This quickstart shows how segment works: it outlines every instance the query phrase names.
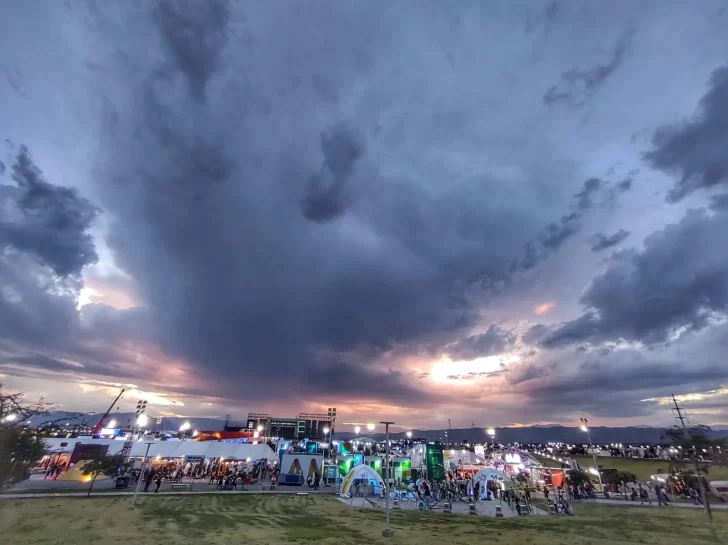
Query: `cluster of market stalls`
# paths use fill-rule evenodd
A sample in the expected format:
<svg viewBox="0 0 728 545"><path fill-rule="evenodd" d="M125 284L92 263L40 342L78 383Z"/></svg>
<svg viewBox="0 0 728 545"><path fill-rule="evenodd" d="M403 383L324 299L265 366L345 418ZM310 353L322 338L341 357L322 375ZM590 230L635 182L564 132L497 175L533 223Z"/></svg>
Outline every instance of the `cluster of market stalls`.
<svg viewBox="0 0 728 545"><path fill-rule="evenodd" d="M108 439L97 439L81 437L76 439L44 439L49 453L40 461L40 467L44 470L54 467L63 467L64 471L58 478L62 480L86 480L81 471L82 462L106 455L122 454L140 463L146 455L155 469L167 470L184 469L186 474L207 473L212 469L225 471L230 470L237 471L247 468L256 463L278 464L278 458L271 448L265 444L181 441L128 441Z"/></svg>
<svg viewBox="0 0 728 545"><path fill-rule="evenodd" d="M564 478L564 470L544 467L528 452L514 449L484 452L484 448L466 449L444 449L440 444L421 444L410 449L407 456L390 456L391 470L387 471L385 457L380 455L342 454L333 459L320 454L291 453L282 450L277 454L266 444L211 441L130 441L81 437L76 439L45 439L49 452L41 462L41 468L64 467L64 472L60 478L64 480L84 480L79 463L105 455L121 454L140 461L147 455L156 469L167 470L183 469L186 474L206 474L212 470L235 471L247 470L254 464L263 462L270 466L280 465L279 483L299 486L318 477L322 485L342 482L354 467L367 466L377 475L393 482L413 482L424 476L434 480L446 479L471 480L476 474L501 475L509 479L525 471L536 486L561 486Z"/></svg>

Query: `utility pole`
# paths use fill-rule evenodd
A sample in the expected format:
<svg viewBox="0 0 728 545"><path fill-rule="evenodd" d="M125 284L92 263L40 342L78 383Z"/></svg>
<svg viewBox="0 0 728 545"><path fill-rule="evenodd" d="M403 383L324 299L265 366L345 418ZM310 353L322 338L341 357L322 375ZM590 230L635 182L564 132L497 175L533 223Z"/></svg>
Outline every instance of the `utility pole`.
<svg viewBox="0 0 728 545"><path fill-rule="evenodd" d="M138 481L135 490L133 498L131 507L134 508L138 493L141 486L142 481L144 478L144 471L148 457L149 452L150 448L154 443L154 441L149 441L151 442L146 442L147 447L143 461L141 467Z"/></svg>
<svg viewBox="0 0 728 545"><path fill-rule="evenodd" d="M717 542L717 535L713 523L712 511L709 500L708 495L695 449L690 448L690 458L694 465L706 514L711 531ZM687 417L685 409L679 404L674 394L671 394L672 400L672 410L675 415L675 420L680 422L680 427L684 430L689 430L688 426L686 425ZM691 437L686 432L683 437Z"/></svg>
<svg viewBox="0 0 728 545"><path fill-rule="evenodd" d="M580 419L582 423L581 429L587 433L590 447L592 451L592 456L600 487L603 492L604 489L599 468L597 461L596 456L591 438L590 431L588 424L588 420L582 417Z"/></svg>
<svg viewBox="0 0 728 545"><path fill-rule="evenodd" d="M386 455L385 492L386 526L382 533L382 537L392 537L393 531L390 527L390 509L389 496L390 488L389 484L392 478L392 468L390 462L389 433L389 426L395 423L390 421L382 421L380 423L385 425L385 432L386 436L385 441Z"/></svg>

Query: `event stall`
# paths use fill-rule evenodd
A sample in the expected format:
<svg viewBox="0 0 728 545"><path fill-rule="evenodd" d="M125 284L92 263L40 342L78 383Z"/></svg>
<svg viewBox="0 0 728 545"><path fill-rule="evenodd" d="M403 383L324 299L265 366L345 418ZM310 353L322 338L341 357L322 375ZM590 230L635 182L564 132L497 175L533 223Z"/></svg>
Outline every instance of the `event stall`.
<svg viewBox="0 0 728 545"><path fill-rule="evenodd" d="M343 480L340 490L340 496L350 499L353 488L355 495L359 494L365 496L370 495L381 496L384 492L384 483L381 476L369 465L362 464L358 464L351 469Z"/></svg>

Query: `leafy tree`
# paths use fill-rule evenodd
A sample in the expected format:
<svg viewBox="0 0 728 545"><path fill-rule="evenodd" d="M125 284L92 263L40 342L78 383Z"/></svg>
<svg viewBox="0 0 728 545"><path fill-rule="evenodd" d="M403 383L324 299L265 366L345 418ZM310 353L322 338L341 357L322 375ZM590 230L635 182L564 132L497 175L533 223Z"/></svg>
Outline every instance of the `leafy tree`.
<svg viewBox="0 0 728 545"><path fill-rule="evenodd" d="M0 429L0 492L29 478L31 468L39 462L47 452L44 442L25 430L14 428Z"/></svg>
<svg viewBox="0 0 728 545"><path fill-rule="evenodd" d="M128 469L129 463L125 456L116 453L116 455L106 456L87 462L84 466L83 471L83 475L92 475L92 479L90 485L87 496L90 496L94 484L99 475L103 475L110 478L116 477L119 473L124 472Z"/></svg>
<svg viewBox="0 0 728 545"><path fill-rule="evenodd" d="M30 469L40 461L46 453L46 447L43 441L22 427L23 423L33 416L47 413L49 406L41 402L34 404L25 404L23 393L8 393L3 391L0 383L0 492L18 483L28 479L30 475Z"/></svg>
<svg viewBox="0 0 728 545"><path fill-rule="evenodd" d="M608 477L608 483L620 485L622 482L627 483L633 483L637 482L637 476L631 472L625 471L616 471L618 472L611 473Z"/></svg>
<svg viewBox="0 0 728 545"><path fill-rule="evenodd" d="M572 469L567 472L566 481L569 486L574 486L578 487L585 486L589 485L591 481L589 475L585 472L581 470L576 469Z"/></svg>

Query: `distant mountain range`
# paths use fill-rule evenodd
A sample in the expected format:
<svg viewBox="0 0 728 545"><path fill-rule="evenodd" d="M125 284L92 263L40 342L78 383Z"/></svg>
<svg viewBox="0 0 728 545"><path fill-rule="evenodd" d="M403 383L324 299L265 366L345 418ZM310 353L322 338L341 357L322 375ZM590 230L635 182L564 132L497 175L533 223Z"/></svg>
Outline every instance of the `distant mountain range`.
<svg viewBox="0 0 728 545"><path fill-rule="evenodd" d="M496 428L495 443L510 444L516 443L523 444L545 444L551 442L560 442L570 444L584 444L588 442L587 434L577 427L553 426L540 426ZM648 445L664 443L664 428L644 426L634 427L590 427L590 433L593 443L603 445L617 443L637 445ZM465 428L467 429L417 430L412 430L412 437L433 440L456 442L484 443L492 441L483 428ZM728 428L722 427L711 430L710 435L711 439L728 438ZM390 434L392 438L400 439L405 437L404 433ZM375 433L377 438L382 436Z"/></svg>
<svg viewBox="0 0 728 545"><path fill-rule="evenodd" d="M45 424L52 423L58 428L80 426L93 428L98 422L104 413L78 413L59 411L44 415L32 417L29 421L31 427L39 427ZM222 430L224 426L224 421L216 418L193 418L165 417L161 418L161 422L157 425L157 418L148 414L148 420L147 429L155 431L178 431L181 425L189 422L191 430L208 430L213 431ZM132 412L118 412L110 414L105 423L105 427L113 420L118 428L133 424L136 420L136 414Z"/></svg>
<svg viewBox="0 0 728 545"><path fill-rule="evenodd" d="M570 444L582 444L587 442L587 436L580 428L554 425L535 425L526 427L510 427L496 428L495 442L505 444L519 444L559 442ZM590 427L592 441L596 444L608 444L617 443L637 445L659 444L663 442L664 428L649 426L633 426L629 427ZM492 441L483 428L458 428L456 429L422 430L412 430L412 438L452 442L486 443ZM214 431L223 430L224 420L212 418L192 418L164 417L158 425L157 419L150 416L148 429L156 431L177 431L184 423L189 422L191 429ZM37 427L47 422L55 422L57 427L95 426L102 414L55 412L45 416L37 416L30 419L30 426ZM107 421L115 420L117 426L122 427L135 422L135 413L112 413ZM711 434L711 439L728 438L728 426L713 427ZM352 431L336 431L333 438L343 440L356 438ZM407 438L405 432L390 433L390 438L394 440ZM378 431L371 436L377 440L384 440L384 434ZM369 437L369 433L361 433L361 437Z"/></svg>

